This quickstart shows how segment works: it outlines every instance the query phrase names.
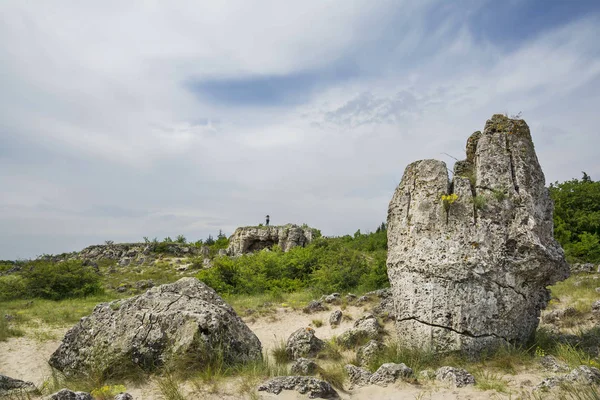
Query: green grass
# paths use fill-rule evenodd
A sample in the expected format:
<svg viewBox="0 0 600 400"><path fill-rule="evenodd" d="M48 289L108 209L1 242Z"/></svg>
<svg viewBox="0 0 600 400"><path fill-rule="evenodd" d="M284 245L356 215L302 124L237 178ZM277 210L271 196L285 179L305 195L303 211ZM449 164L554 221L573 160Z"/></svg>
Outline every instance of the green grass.
<svg viewBox="0 0 600 400"><path fill-rule="evenodd" d="M551 308L560 308L568 306L573 307L580 313L589 313L593 302L600 299L600 294L595 291L595 287L600 287L600 280L591 279L591 275L583 273L571 276L571 277L550 287L552 298L550 305Z"/></svg>
<svg viewBox="0 0 600 400"><path fill-rule="evenodd" d="M13 315L15 318L14 324L16 329L23 329L27 327L62 327L75 324L84 316L89 315L97 304L114 300L121 297L115 293L108 292L103 294L81 298L75 298L56 301L43 299L23 300L13 300L0 303L0 307L5 313ZM0 333L2 329L0 325Z"/></svg>
<svg viewBox="0 0 600 400"><path fill-rule="evenodd" d="M172 375L168 373L161 377L156 380L161 396L165 400L187 400L182 393L180 382Z"/></svg>
<svg viewBox="0 0 600 400"><path fill-rule="evenodd" d="M10 322L6 319L5 315L8 314L5 310L0 308L0 341L5 341L12 337L19 337L24 335L24 331L14 326L14 323Z"/></svg>
<svg viewBox="0 0 600 400"><path fill-rule="evenodd" d="M509 393L508 382L504 380L500 374L485 370L479 369L473 372L476 383L475 387L481 390L485 391L490 390L494 390L500 393Z"/></svg>
<svg viewBox="0 0 600 400"><path fill-rule="evenodd" d="M286 350L286 343L282 340L271 350L271 354L274 360L277 365L283 365L290 361L290 357Z"/></svg>
<svg viewBox="0 0 600 400"><path fill-rule="evenodd" d="M318 376L323 380L330 383L334 387L338 389L343 390L344 389L343 385L347 378L347 373L344 367L345 363L337 363L335 364L326 366L318 369Z"/></svg>
<svg viewBox="0 0 600 400"><path fill-rule="evenodd" d="M314 327L318 328L322 326L323 326L323 320L319 319L313 319L311 322Z"/></svg>

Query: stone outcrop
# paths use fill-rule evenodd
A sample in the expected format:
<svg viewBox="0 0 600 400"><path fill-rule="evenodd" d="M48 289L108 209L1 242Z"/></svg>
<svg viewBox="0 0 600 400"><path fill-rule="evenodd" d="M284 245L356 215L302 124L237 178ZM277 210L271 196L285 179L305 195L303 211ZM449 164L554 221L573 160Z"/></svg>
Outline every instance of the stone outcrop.
<svg viewBox="0 0 600 400"><path fill-rule="evenodd" d="M462 350L472 352L506 343L523 344L531 337L537 327L541 309L547 304L549 293L546 287L568 277L569 269L563 251L553 237L552 206L526 121L495 115L486 123L484 131L473 134L467 144L467 160L455 163L453 179L449 180L445 163L435 160L416 161L407 167L390 203L388 213L388 272L395 307L398 333L407 346L432 347L436 351Z"/></svg>
<svg viewBox="0 0 600 400"><path fill-rule="evenodd" d="M279 376L271 379L258 387L258 391L264 391L275 394L279 394L284 390L295 390L302 394L308 394L309 399L310 398L338 399L339 395L328 382L323 381L313 377L305 376Z"/></svg>
<svg viewBox="0 0 600 400"><path fill-rule="evenodd" d="M316 337L314 329L309 327L305 328L300 328L291 334L286 343L286 352L289 358L295 360L301 357L314 357L324 348L325 344L322 340Z"/></svg>
<svg viewBox="0 0 600 400"><path fill-rule="evenodd" d="M291 374L296 375L313 375L317 372L319 368L317 364L313 361L309 359L300 357L291 365L290 370Z"/></svg>
<svg viewBox="0 0 600 400"><path fill-rule="evenodd" d="M253 252L265 249L271 249L274 245L278 245L284 252L298 246L304 247L317 237L317 230L307 227L290 224L282 226L265 226L243 227L238 228L229 239L230 243L226 253L231 256L236 256Z"/></svg>
<svg viewBox="0 0 600 400"><path fill-rule="evenodd" d="M365 342L371 339L378 339L383 329L377 320L376 317L371 314L367 314L354 322L353 326L344 332L336 338L338 344L346 348L350 348Z"/></svg>
<svg viewBox="0 0 600 400"><path fill-rule="evenodd" d="M370 378L370 383L379 385L384 387L392 383L401 378L405 378L410 377L413 373L412 369L408 367L403 363L399 364L393 363L383 363L378 369Z"/></svg>
<svg viewBox="0 0 600 400"><path fill-rule="evenodd" d="M18 394L23 394L29 392L35 391L37 390L35 386L32 382L23 381L18 379L16 379L0 374L0 396L9 396L14 394L17 397Z"/></svg>
<svg viewBox="0 0 600 400"><path fill-rule="evenodd" d="M457 387L462 387L475 384L475 380L474 376L463 369L449 366L443 366L438 369L435 373L436 380L449 383Z"/></svg>
<svg viewBox="0 0 600 400"><path fill-rule="evenodd" d="M50 358L49 364L68 375L84 373L92 368L113 371L130 366L138 366L146 370L152 370L177 357L187 357L199 365L205 364L216 356L223 357L224 363L233 364L262 359L260 341L228 304L224 302L214 290L194 278L183 278L176 282L155 287L141 295L98 305L90 316L82 318L80 322L68 331L59 347Z"/></svg>
<svg viewBox="0 0 600 400"><path fill-rule="evenodd" d="M46 400L94 400L93 396L89 393L85 392L75 392L68 389L61 389L61 390L47 397Z"/></svg>

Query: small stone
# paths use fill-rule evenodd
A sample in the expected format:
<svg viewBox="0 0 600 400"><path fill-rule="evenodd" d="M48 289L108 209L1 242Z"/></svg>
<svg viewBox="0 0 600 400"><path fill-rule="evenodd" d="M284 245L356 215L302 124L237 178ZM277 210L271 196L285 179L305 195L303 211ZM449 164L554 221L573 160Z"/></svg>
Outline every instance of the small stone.
<svg viewBox="0 0 600 400"><path fill-rule="evenodd" d="M436 377L436 373L434 370L430 369L425 369L427 370L422 370L419 374L419 378L423 380L434 380Z"/></svg>
<svg viewBox="0 0 600 400"><path fill-rule="evenodd" d="M592 304L591 309L592 313L596 314L600 313L600 300L597 300Z"/></svg>
<svg viewBox="0 0 600 400"><path fill-rule="evenodd" d="M313 377L303 376L280 376L271 379L258 387L258 391L265 391L269 393L278 394L285 390L295 390L302 394L308 394L309 398L339 399L339 395L328 382L323 381Z"/></svg>
<svg viewBox="0 0 600 400"><path fill-rule="evenodd" d="M318 366L315 362L311 360L306 358L300 357L293 363L290 370L292 374L297 375L314 375L318 370Z"/></svg>
<svg viewBox="0 0 600 400"><path fill-rule="evenodd" d="M413 373L412 369L406 366L405 364L386 363L381 365L377 371L371 376L370 381L371 384L376 384L382 386L386 386L391 383L394 383L397 379L410 377Z"/></svg>
<svg viewBox="0 0 600 400"><path fill-rule="evenodd" d="M332 293L332 294L325 296L324 299L325 302L331 304L337 304L341 302L341 295L338 293Z"/></svg>
<svg viewBox="0 0 600 400"><path fill-rule="evenodd" d="M314 300L313 299L303 310L303 312L309 314L322 311L326 311L327 309L320 301Z"/></svg>
<svg viewBox="0 0 600 400"><path fill-rule="evenodd" d="M48 397L49 400L94 400L90 393L82 392L75 392L68 389L61 389L61 390L53 394Z"/></svg>
<svg viewBox="0 0 600 400"><path fill-rule="evenodd" d="M366 366L372 361L373 361L377 354L383 350L385 346L378 341L374 340L370 340L368 343L360 347L357 351L357 360L360 366Z"/></svg>
<svg viewBox="0 0 600 400"><path fill-rule="evenodd" d="M329 322L332 327L334 326L338 326L340 323L342 319L342 311L340 310L335 310L330 316L329 318Z"/></svg>
<svg viewBox="0 0 600 400"><path fill-rule="evenodd" d="M127 393L118 393L114 398L114 400L133 400L133 396L131 394Z"/></svg>
<svg viewBox="0 0 600 400"><path fill-rule="evenodd" d="M600 383L600 371L598 368L581 365L570 372L566 377L566 379L575 382L585 384L596 384Z"/></svg>
<svg viewBox="0 0 600 400"><path fill-rule="evenodd" d="M371 314L367 314L355 322L352 328L349 329L344 332L337 338L337 342L341 345L347 348L350 348L367 340L372 339L377 339L381 333L382 329L376 318Z"/></svg>
<svg viewBox="0 0 600 400"><path fill-rule="evenodd" d="M369 371L363 368L350 364L349 364L344 367L349 377L349 381L354 385L360 386L364 386L368 385L372 375Z"/></svg>
<svg viewBox="0 0 600 400"><path fill-rule="evenodd" d="M295 332L291 334L286 343L286 351L289 357L294 360L303 357L315 357L324 347L324 342L320 339L316 337L314 329L309 327L296 330Z"/></svg>
<svg viewBox="0 0 600 400"><path fill-rule="evenodd" d="M567 365L556 360L556 358L552 356L548 355L549 356L544 356L540 358L540 364L547 370L553 372L559 372L568 371L569 369Z"/></svg>
<svg viewBox="0 0 600 400"><path fill-rule="evenodd" d="M24 381L17 379L11 378L4 375L0 375L0 396L6 395L10 395L12 393L19 393L35 391L36 389L35 385L31 382Z"/></svg>
<svg viewBox="0 0 600 400"><path fill-rule="evenodd" d="M443 366L436 371L436 378L438 381L447 382L452 384L457 387L462 387L475 384L475 379L473 375L469 374L466 370L458 368L447 366Z"/></svg>

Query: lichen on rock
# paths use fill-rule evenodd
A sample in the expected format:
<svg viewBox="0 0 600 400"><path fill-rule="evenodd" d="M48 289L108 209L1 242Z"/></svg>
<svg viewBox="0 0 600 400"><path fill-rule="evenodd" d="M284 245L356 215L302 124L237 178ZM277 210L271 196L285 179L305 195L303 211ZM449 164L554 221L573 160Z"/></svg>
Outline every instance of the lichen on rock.
<svg viewBox="0 0 600 400"><path fill-rule="evenodd" d="M545 185L545 179L536 155L528 126L523 120L494 115L486 124L484 131L473 134L467 144L467 159L456 163L453 178L449 181L446 163L435 160L421 160L408 165L390 203L388 213L388 271L395 307L398 332L407 345L431 348L439 352L461 350L471 353L508 343L525 344L534 333L539 321L540 311L547 303L549 296L546 287L566 278L569 273L562 248L553 238L552 203Z"/></svg>

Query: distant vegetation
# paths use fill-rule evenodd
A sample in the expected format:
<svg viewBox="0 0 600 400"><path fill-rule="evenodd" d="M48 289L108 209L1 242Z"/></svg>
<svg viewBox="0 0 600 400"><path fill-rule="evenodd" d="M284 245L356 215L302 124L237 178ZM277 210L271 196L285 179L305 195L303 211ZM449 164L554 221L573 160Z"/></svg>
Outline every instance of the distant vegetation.
<svg viewBox="0 0 600 400"><path fill-rule="evenodd" d="M582 179L574 179L561 183L550 184L550 194L555 203L554 220L555 237L563 247L569 262L581 262L600 263L600 181L594 181L584 171Z"/></svg>
<svg viewBox="0 0 600 400"><path fill-rule="evenodd" d="M389 286L386 269L387 235L385 224L381 224L374 233L362 234L359 229L353 236L348 235L334 238L319 237L306 247L296 247L285 253L276 246L270 251L263 251L234 258L222 257L213 260L213 267L199 272L197 277L222 294L247 294L291 292L309 288L321 293L342 292L352 290L367 291Z"/></svg>

